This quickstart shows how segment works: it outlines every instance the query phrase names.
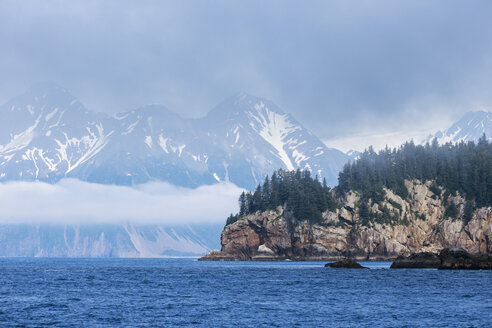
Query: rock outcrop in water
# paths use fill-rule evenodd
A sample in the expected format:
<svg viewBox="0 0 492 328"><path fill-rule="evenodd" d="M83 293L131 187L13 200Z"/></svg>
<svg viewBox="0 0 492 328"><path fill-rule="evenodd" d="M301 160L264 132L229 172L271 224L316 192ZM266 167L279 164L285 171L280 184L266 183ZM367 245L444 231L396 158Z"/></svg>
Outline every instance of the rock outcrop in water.
<svg viewBox="0 0 492 328"><path fill-rule="evenodd" d="M461 247L449 247L442 250L439 255L427 252L417 253L407 257L403 256L398 257L390 267L394 269L405 268L425 268L448 269L462 269L475 270L492 269L492 256L487 254L471 254Z"/></svg>
<svg viewBox="0 0 492 328"><path fill-rule="evenodd" d="M441 265L441 261L438 255L430 252L424 252L420 253L413 254L407 257L402 255L398 256L392 264L390 268L394 269L405 268L437 268Z"/></svg>
<svg viewBox="0 0 492 328"><path fill-rule="evenodd" d="M451 247L445 249L441 252L439 256L441 261L439 269L449 269L472 270L492 270L492 256L488 254L470 254L462 248L458 247Z"/></svg>
<svg viewBox="0 0 492 328"><path fill-rule="evenodd" d="M360 217L358 204L359 196L351 191L341 201L342 206L335 210L323 213L323 222L319 224L312 224L306 221L300 221L282 207L278 207L276 211L259 212L244 216L235 222L226 226L221 235L221 253L212 253L201 259L206 260L222 259L247 260L263 259L278 260L288 259L297 260L336 260L349 257L358 260L392 260L401 255L407 256L422 252L437 253L444 248L452 246L461 247L470 253L478 253L487 254L492 252L492 208L487 207L476 209L467 224L463 218L465 210L465 199L459 195L450 196L446 201L454 203L458 211L457 218L446 218L444 201L441 196L431 191L432 181L423 183L417 180L404 182L409 194L406 201L390 190L385 189L385 199L382 204L393 214L395 220L390 223L371 222L364 224ZM374 213L381 213L382 208L377 203L369 209ZM266 254L259 249L262 245L273 252Z"/></svg>
<svg viewBox="0 0 492 328"><path fill-rule="evenodd" d="M330 263L325 264L325 267L340 268L362 269L366 268L361 265L354 260L348 259L344 259L336 262Z"/></svg>

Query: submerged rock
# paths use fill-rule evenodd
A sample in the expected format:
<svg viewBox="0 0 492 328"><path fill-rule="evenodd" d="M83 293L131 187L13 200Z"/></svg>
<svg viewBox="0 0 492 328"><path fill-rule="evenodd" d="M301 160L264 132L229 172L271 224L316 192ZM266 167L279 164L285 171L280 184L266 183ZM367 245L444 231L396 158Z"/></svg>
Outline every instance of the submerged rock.
<svg viewBox="0 0 492 328"><path fill-rule="evenodd" d="M344 259L336 262L330 263L325 264L325 267L340 268L347 268L362 269L367 268L362 266L359 263L354 260L350 259Z"/></svg>
<svg viewBox="0 0 492 328"><path fill-rule="evenodd" d="M439 255L441 263L440 264L439 269L450 269L473 270L492 270L492 256L485 254L471 254L467 252L467 251L460 247L450 247L442 250Z"/></svg>
<svg viewBox="0 0 492 328"><path fill-rule="evenodd" d="M403 256L398 256L396 260L393 263L390 268L438 268L441 263L439 256L437 254L429 252L422 252L420 253L413 254L407 257Z"/></svg>

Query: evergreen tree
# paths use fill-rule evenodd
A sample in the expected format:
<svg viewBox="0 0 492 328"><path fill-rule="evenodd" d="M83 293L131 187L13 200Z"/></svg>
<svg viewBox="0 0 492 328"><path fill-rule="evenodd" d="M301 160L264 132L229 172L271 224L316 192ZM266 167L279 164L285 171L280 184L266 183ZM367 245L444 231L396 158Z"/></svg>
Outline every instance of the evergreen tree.
<svg viewBox="0 0 492 328"><path fill-rule="evenodd" d="M474 206L472 201L469 200L465 202L464 215L463 217L465 225L469 223L468 222L472 220L474 211Z"/></svg>
<svg viewBox="0 0 492 328"><path fill-rule="evenodd" d="M262 189L262 195L261 193L262 199L262 209L264 210L271 207L270 205L272 196L271 194L271 190L270 181L268 177L269 176L266 176Z"/></svg>
<svg viewBox="0 0 492 328"><path fill-rule="evenodd" d="M248 214L254 213L257 211L276 210L278 206L285 206L285 210L293 213L294 217L301 221L305 220L312 223L322 223L322 213L328 209L336 209L337 203L325 181L322 184L317 177L313 179L310 172L301 170L291 171L278 170L272 174L271 178L266 177L262 185L258 185L254 193L248 192L241 194L239 198L239 205L240 209L237 217ZM227 222L235 222L237 216L233 216Z"/></svg>
<svg viewBox="0 0 492 328"><path fill-rule="evenodd" d="M361 199L359 206L359 216L361 221L363 225L368 225L368 224L370 217L370 212L367 200L363 199Z"/></svg>
<svg viewBox="0 0 492 328"><path fill-rule="evenodd" d="M422 181L431 180L435 182L429 188L436 197L441 197L446 208L445 215L449 217L458 217L459 211L453 203L448 201L450 195L458 193L466 197L464 220L468 222L472 217L474 209L486 206L492 206L492 144L483 136L476 144L472 142L464 143L439 145L436 139L425 145L415 145L412 140L395 149L386 148L377 154L371 147L360 155L358 160L345 165L339 176L339 185L333 192L340 196L351 190L358 192L361 198L359 213L362 222L369 223L372 219L384 224L392 224L398 221L397 215L384 206L380 206L382 212L376 215L370 212L369 207L376 203L381 204L386 198L383 188L390 189L404 199L408 199L408 191L405 185L405 180L418 179ZM239 199L239 216L266 210L275 210L279 206L284 206L286 211L291 211L298 220L306 220L313 223L321 223L322 213L327 210L335 210L338 204L326 182L312 177L309 171L287 171L280 169L272 174L271 178L266 177L265 181L252 192L242 193ZM237 216L231 216L232 221Z"/></svg>
<svg viewBox="0 0 492 328"><path fill-rule="evenodd" d="M478 208L492 205L492 144L483 135L476 145L472 142L453 144L449 143L439 146L436 139L424 146L416 145L411 141L406 143L397 149L385 149L376 154L371 147L360 155L358 160L350 164L345 165L339 176L339 185L336 192L343 194L351 190L357 191L364 197L378 203L384 200L383 187L389 188L404 199L408 198L408 191L405 185L405 180L417 179L422 180L433 180L436 184L431 186L431 191L438 197L442 194L437 184L446 190L446 194L442 196L446 204L448 196L457 192L465 196L467 200L474 202Z"/></svg>
<svg viewBox="0 0 492 328"><path fill-rule="evenodd" d="M239 199L239 209L240 207L239 215L244 215L248 212L247 203L247 198L245 192L243 191L240 196Z"/></svg>
<svg viewBox="0 0 492 328"><path fill-rule="evenodd" d="M450 203L446 209L444 215L446 217L452 218L456 218L458 216L459 212L454 202L450 202Z"/></svg>

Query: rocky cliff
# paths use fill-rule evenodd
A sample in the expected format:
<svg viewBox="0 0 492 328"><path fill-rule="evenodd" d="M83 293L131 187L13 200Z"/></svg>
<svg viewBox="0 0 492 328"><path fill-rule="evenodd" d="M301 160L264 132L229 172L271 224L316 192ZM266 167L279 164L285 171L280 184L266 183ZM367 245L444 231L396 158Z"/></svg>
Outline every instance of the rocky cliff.
<svg viewBox="0 0 492 328"><path fill-rule="evenodd" d="M344 196L338 209L323 213L323 222L319 224L312 224L297 219L282 207L278 207L276 211L259 212L242 217L237 221L226 226L221 235L222 251L214 251L201 259L206 260L280 260L284 259L303 260L331 260L346 257L351 257L358 260L389 260L401 255L407 255L419 252L430 252L437 253L445 247L454 246L462 247L470 253L492 253L492 207L476 209L468 222L464 219L465 199L457 194L444 199L436 190L431 181L422 182L414 180L404 182L410 194L405 201L390 190L385 189L385 198L383 202L371 204L370 212L373 217L382 217L383 212L390 215L391 220L361 220L358 203L360 199L356 193L350 192ZM445 217L445 202L453 202L458 210L458 215L454 218Z"/></svg>

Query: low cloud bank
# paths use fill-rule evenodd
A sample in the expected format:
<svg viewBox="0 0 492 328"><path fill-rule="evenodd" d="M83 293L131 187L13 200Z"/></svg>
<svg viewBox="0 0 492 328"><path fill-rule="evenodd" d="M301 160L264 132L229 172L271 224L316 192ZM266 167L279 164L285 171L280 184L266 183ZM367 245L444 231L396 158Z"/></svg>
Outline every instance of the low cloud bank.
<svg viewBox="0 0 492 328"><path fill-rule="evenodd" d="M0 224L31 223L55 223L72 224L119 223L128 222L146 224L175 224L198 223L215 223L224 222L229 214L238 210L237 200L242 189L230 183L223 183L191 189L179 187L163 182L153 182L132 187L96 184L72 179L65 179L54 185L41 182L11 182L0 184Z"/></svg>

